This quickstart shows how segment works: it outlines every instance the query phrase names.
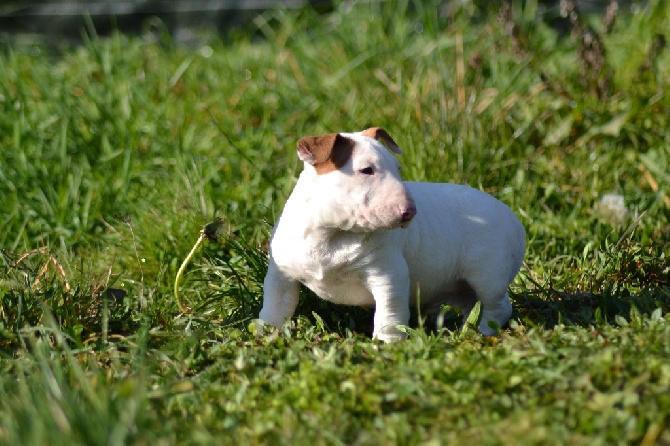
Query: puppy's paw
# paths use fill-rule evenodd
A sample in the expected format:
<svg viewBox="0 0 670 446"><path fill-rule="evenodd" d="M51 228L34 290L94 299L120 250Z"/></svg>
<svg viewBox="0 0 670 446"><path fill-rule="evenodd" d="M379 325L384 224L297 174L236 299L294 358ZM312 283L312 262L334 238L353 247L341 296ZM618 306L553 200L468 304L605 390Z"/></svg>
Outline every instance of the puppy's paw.
<svg viewBox="0 0 670 446"><path fill-rule="evenodd" d="M389 343L394 342L405 340L407 337L407 333L401 328L404 326L386 325L376 332L373 337L385 343Z"/></svg>
<svg viewBox="0 0 670 446"><path fill-rule="evenodd" d="M276 329L272 324L267 324L264 320L260 319L253 319L247 326L248 329L254 336L259 337L264 335Z"/></svg>
<svg viewBox="0 0 670 446"><path fill-rule="evenodd" d="M272 326L276 328L280 328L290 317L290 315L286 316L279 315L275 312L262 309L257 319L254 319L254 322L259 322L264 325Z"/></svg>

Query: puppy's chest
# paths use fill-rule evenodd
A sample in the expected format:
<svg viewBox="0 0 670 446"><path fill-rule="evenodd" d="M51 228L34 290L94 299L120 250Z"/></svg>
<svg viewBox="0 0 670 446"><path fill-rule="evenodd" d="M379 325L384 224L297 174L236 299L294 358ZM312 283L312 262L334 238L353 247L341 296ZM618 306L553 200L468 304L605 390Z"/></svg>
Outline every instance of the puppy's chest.
<svg viewBox="0 0 670 446"><path fill-rule="evenodd" d="M272 255L278 266L286 273L299 280L323 280L332 275L344 275L358 267L368 254L367 250L359 237L349 236L345 234L327 238L310 235L303 236L293 233L278 233L273 238L271 245Z"/></svg>
<svg viewBox="0 0 670 446"><path fill-rule="evenodd" d="M364 265L369 262L369 253L359 241L344 237L340 237L333 239L316 239L310 236L300 241L294 238L274 237L271 246L273 257L277 265L285 274L302 283L324 299L339 303L357 305L373 304L372 296L364 285L361 272Z"/></svg>

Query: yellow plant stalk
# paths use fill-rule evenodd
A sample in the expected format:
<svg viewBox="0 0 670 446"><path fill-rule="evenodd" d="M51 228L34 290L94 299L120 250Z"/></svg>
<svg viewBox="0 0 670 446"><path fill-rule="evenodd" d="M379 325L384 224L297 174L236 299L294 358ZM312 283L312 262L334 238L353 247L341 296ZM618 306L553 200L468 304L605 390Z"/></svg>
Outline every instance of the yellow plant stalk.
<svg viewBox="0 0 670 446"><path fill-rule="evenodd" d="M183 273L193 256L204 240L210 240L214 241L217 239L217 235L223 224L223 219L218 217L212 222L207 224L201 231L198 239L191 250L182 263L175 277L174 292L177 305L181 313L186 313L191 310L191 308L182 304L179 293L179 283L183 274Z"/></svg>

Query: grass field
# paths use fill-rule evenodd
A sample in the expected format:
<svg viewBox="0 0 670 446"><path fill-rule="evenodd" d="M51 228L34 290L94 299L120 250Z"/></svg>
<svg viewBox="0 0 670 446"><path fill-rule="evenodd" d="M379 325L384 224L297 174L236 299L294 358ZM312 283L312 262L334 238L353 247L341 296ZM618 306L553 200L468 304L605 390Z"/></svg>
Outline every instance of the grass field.
<svg viewBox="0 0 670 446"><path fill-rule="evenodd" d="M484 11L468 2L448 2L449 7L420 2L340 3L332 13L270 11L260 15L249 29L224 39L212 36L193 49L180 46L161 33L101 38L90 28L82 45L55 51L42 46L3 42L0 60L0 445L324 444L670 444L670 127L669 2L650 0L646 6L620 10L615 22L595 17L576 18L569 33L560 35L539 18L535 1ZM385 346L369 339L372 311L328 305L305 291L294 322L272 333L259 333L253 321L260 308L268 236L300 169L294 143L302 136L384 126L405 151L400 158L405 179L465 183L487 191L511 206L528 231L526 263L512 287L514 318L498 337L485 337L459 326L460 314L447 308L442 329L430 329L418 313L407 341ZM219 216L224 220L217 238L198 248L180 283L181 310L173 292L176 273L205 226Z"/></svg>

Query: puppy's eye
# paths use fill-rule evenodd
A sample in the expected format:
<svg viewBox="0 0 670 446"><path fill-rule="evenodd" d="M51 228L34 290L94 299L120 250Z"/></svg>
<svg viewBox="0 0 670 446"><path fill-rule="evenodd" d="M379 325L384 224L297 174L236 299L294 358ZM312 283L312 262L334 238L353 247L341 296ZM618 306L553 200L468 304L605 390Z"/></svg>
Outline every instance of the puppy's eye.
<svg viewBox="0 0 670 446"><path fill-rule="evenodd" d="M374 173L374 169L371 167L365 167L367 168L360 169L359 172L365 175L373 175Z"/></svg>

